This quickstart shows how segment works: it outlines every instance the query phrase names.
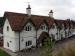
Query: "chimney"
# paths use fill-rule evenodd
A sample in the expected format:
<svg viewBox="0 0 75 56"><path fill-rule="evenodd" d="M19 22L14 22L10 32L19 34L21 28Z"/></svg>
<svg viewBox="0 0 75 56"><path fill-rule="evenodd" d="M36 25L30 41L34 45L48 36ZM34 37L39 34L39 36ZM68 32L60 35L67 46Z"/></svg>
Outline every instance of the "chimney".
<svg viewBox="0 0 75 56"><path fill-rule="evenodd" d="M53 18L53 12L54 11L50 10L49 14L50 15L48 16Z"/></svg>
<svg viewBox="0 0 75 56"><path fill-rule="evenodd" d="M31 8L29 4L28 3L28 7L26 8L26 12L30 17L31 15Z"/></svg>

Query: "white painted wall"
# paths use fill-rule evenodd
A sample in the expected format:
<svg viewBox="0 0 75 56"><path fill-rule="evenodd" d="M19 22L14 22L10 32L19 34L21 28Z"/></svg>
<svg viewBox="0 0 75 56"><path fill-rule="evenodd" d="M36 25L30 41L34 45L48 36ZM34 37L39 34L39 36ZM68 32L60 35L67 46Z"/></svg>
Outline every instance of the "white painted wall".
<svg viewBox="0 0 75 56"><path fill-rule="evenodd" d="M58 40L57 33L56 35L57 31L56 25L54 24L52 24L56 27L52 28L50 28L49 33L50 37L52 33L55 37L53 38L56 40Z"/></svg>
<svg viewBox="0 0 75 56"><path fill-rule="evenodd" d="M41 25L37 32L37 40L42 33L43 32L48 32L48 29L46 29L48 27L45 23ZM41 26L45 26L45 29L43 29L42 31Z"/></svg>
<svg viewBox="0 0 75 56"><path fill-rule="evenodd" d="M18 48L18 43L17 45L18 39L18 37L17 37L15 32L13 31L12 30L10 25L8 21L8 19L6 19L3 29L4 42L4 48L6 48L13 51L14 53ZM7 26L9 26L9 31L7 31ZM9 44L9 48L7 45L7 41Z"/></svg>
<svg viewBox="0 0 75 56"><path fill-rule="evenodd" d="M69 29L67 27L66 32L67 33L66 36L67 34L66 38L70 37L68 35Z"/></svg>
<svg viewBox="0 0 75 56"><path fill-rule="evenodd" d="M59 39L60 40L62 39L65 38L65 32L63 28L60 30Z"/></svg>
<svg viewBox="0 0 75 56"><path fill-rule="evenodd" d="M69 29L69 37L73 35L73 30L71 29Z"/></svg>
<svg viewBox="0 0 75 56"><path fill-rule="evenodd" d="M32 46L36 46L36 32L35 28L31 23L27 23L25 27L24 28L29 25L30 27L31 25L32 29L31 31L26 31L25 29L21 31L20 35L21 41L20 39L21 44L20 42L21 46L21 50L26 48L30 48ZM32 41L32 45L28 46L26 46L26 41L27 41L30 40Z"/></svg>

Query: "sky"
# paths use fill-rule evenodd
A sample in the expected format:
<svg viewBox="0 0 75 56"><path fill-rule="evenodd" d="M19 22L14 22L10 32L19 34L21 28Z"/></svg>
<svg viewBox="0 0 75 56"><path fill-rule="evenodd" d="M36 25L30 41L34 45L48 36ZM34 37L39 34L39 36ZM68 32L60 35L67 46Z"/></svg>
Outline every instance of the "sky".
<svg viewBox="0 0 75 56"><path fill-rule="evenodd" d="M54 13L53 16L55 19L69 19L70 17L71 20L75 20L75 0L0 0L0 16L3 16L5 11L14 12L22 13L26 13L26 9L29 1L31 3L29 3L31 6L31 13L37 15L41 15L48 16L49 11L52 10L53 10Z"/></svg>

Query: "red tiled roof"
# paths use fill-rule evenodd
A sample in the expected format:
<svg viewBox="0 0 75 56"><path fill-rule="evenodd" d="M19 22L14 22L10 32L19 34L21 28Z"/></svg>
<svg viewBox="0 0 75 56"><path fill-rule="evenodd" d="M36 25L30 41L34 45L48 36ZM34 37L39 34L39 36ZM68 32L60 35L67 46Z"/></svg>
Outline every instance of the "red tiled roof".
<svg viewBox="0 0 75 56"><path fill-rule="evenodd" d="M65 23L63 22L66 20L56 20L55 18L55 22L57 25L61 25Z"/></svg>
<svg viewBox="0 0 75 56"><path fill-rule="evenodd" d="M64 24L65 28L68 28L69 26L67 19L66 21L65 19Z"/></svg>
<svg viewBox="0 0 75 56"><path fill-rule="evenodd" d="M61 26L62 24L66 27L69 27L69 22L66 20L55 20L55 22L56 24Z"/></svg>
<svg viewBox="0 0 75 56"><path fill-rule="evenodd" d="M55 23L53 19L48 19L46 20L48 24L49 29L54 23Z"/></svg>
<svg viewBox="0 0 75 56"><path fill-rule="evenodd" d="M44 21L46 21L49 27L54 23L54 19L47 16L43 16L33 15L29 16L26 14L19 13L9 12L5 12L4 17L7 18L11 26L12 30L18 31L22 30L24 25L30 20L31 20L33 24L34 24L36 28L40 28L39 27Z"/></svg>
<svg viewBox="0 0 75 56"><path fill-rule="evenodd" d="M16 13L9 12L5 12L4 17L6 17L8 20L11 26L12 30L21 30L23 28L21 28L28 19L23 19L28 17L27 16L27 15Z"/></svg>

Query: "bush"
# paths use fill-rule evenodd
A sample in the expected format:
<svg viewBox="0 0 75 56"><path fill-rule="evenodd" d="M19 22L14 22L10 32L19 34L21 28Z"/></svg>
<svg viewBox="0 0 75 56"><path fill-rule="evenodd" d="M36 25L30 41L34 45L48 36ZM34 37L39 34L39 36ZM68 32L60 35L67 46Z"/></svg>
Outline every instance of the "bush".
<svg viewBox="0 0 75 56"><path fill-rule="evenodd" d="M52 56L52 48L54 45L54 40L52 38L48 37L44 43L44 44L43 48L44 46L44 51L42 52L41 56Z"/></svg>

